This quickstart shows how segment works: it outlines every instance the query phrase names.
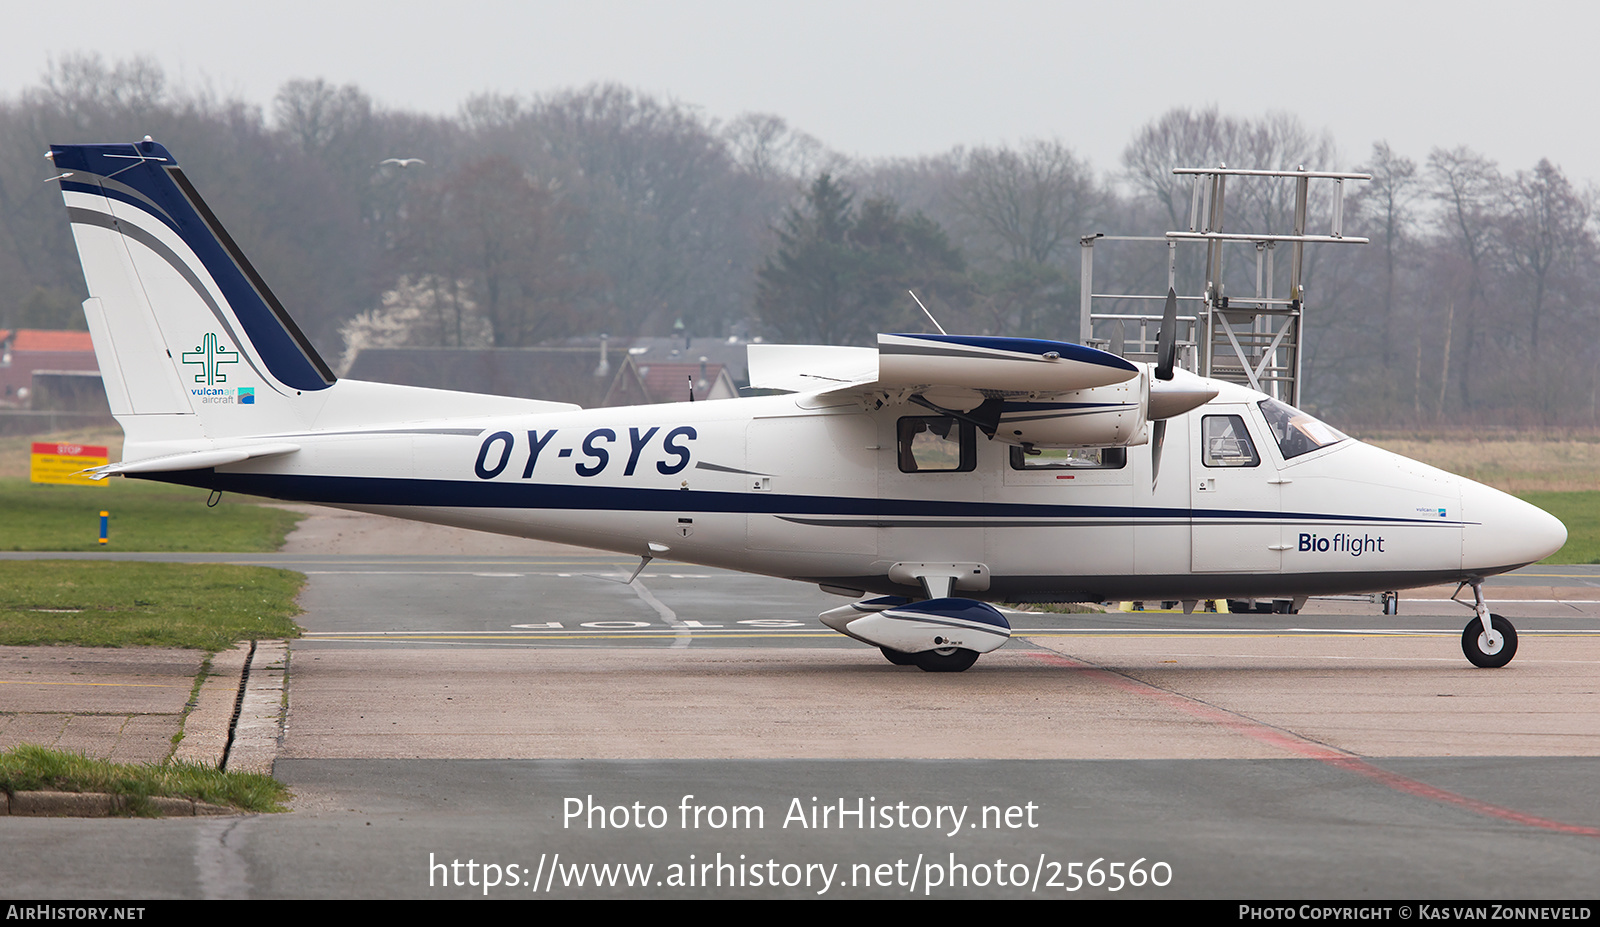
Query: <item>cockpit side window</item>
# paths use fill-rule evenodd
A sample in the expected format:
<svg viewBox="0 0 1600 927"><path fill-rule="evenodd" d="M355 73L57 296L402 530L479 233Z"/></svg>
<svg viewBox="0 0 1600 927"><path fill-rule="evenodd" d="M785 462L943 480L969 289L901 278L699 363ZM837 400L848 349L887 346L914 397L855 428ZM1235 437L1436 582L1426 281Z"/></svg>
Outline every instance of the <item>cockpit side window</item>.
<svg viewBox="0 0 1600 927"><path fill-rule="evenodd" d="M897 423L899 469L903 472L966 472L976 468L976 431L973 425L943 416L902 417Z"/></svg>
<svg viewBox="0 0 1600 927"><path fill-rule="evenodd" d="M1242 417L1238 415L1209 415L1202 418L1202 463L1208 467L1254 467L1259 465L1260 458L1252 443Z"/></svg>
<svg viewBox="0 0 1600 927"><path fill-rule="evenodd" d="M1010 465L1012 469L1021 471L1044 470L1121 469L1127 464L1127 449L1120 447L1097 448L1074 448L1026 449L1014 445L1010 450Z"/></svg>
<svg viewBox="0 0 1600 927"><path fill-rule="evenodd" d="M1277 400L1267 399L1258 404L1269 426L1285 461L1317 449L1345 440L1347 436L1310 415Z"/></svg>

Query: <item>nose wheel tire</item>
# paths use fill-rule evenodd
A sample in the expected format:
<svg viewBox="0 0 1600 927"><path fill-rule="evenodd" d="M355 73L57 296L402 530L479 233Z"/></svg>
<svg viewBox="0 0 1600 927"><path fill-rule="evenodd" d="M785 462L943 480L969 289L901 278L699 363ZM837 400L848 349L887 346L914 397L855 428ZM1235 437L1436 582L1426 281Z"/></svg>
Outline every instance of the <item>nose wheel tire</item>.
<svg viewBox="0 0 1600 927"><path fill-rule="evenodd" d="M1467 624L1462 636L1462 648L1468 660L1476 666L1483 668L1496 668L1506 666L1516 653L1518 641L1516 631L1510 622L1498 615L1490 615L1490 625L1498 639L1493 641L1483 630L1481 622L1476 618Z"/></svg>
<svg viewBox="0 0 1600 927"><path fill-rule="evenodd" d="M909 653L884 646L880 646L880 650L888 661L897 666L907 666L916 665L916 654Z"/></svg>
<svg viewBox="0 0 1600 927"><path fill-rule="evenodd" d="M979 655L976 651L960 648L950 647L920 652L911 655L916 665L924 671L933 672L962 672L974 664Z"/></svg>

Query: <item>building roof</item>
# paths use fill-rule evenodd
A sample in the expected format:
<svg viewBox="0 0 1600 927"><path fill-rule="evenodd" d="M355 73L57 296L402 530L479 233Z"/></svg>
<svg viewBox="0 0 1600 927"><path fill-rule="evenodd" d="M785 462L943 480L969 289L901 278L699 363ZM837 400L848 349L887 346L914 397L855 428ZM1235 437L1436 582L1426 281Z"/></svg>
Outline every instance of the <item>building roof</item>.
<svg viewBox="0 0 1600 927"><path fill-rule="evenodd" d="M94 349L90 333L85 331L19 329L15 332L12 347L13 352L87 352L92 354ZM0 333L0 340L4 340L4 333Z"/></svg>
<svg viewBox="0 0 1600 927"><path fill-rule="evenodd" d="M729 398L737 395L737 391L723 364L705 363L703 372L700 363L668 363L639 361L635 359L641 376L653 402L675 402L689 400L689 383L694 382L695 399Z"/></svg>
<svg viewBox="0 0 1600 927"><path fill-rule="evenodd" d="M598 376L599 351L585 348L495 348L393 347L361 349L346 375L354 379L572 403L586 407L639 404L650 401L636 368L624 352L610 351L606 370Z"/></svg>
<svg viewBox="0 0 1600 927"><path fill-rule="evenodd" d="M683 336L661 337L611 338L609 350L614 354L626 351L640 367L660 363L697 363L703 359L710 363L725 366L731 380L736 384L748 382L747 348L751 341L738 338L692 338L687 341ZM598 352L600 340L591 335L564 340L560 345L570 347L584 347Z"/></svg>
<svg viewBox="0 0 1600 927"><path fill-rule="evenodd" d="M27 406L33 387L32 377L35 370L58 371L79 371L92 374L98 374L98 364L90 334L84 331L22 329L0 331L0 406Z"/></svg>

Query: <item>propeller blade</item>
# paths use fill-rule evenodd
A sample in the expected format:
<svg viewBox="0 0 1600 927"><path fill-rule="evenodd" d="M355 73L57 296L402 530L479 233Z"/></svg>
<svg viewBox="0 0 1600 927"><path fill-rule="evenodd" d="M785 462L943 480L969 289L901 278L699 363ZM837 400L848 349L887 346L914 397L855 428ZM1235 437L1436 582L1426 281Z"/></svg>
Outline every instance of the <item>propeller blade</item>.
<svg viewBox="0 0 1600 927"><path fill-rule="evenodd" d="M1158 420L1154 422L1151 442L1152 464L1152 492L1155 489L1158 479L1162 451L1167 424L1167 420Z"/></svg>
<svg viewBox="0 0 1600 927"><path fill-rule="evenodd" d="M1177 304L1175 290L1169 286L1161 327L1158 333L1158 365L1155 372L1158 379L1165 380L1172 380L1176 356Z"/></svg>
<svg viewBox="0 0 1600 927"><path fill-rule="evenodd" d="M1124 350L1125 338L1123 322L1119 320L1114 324L1108 350L1109 352L1118 356L1124 356Z"/></svg>

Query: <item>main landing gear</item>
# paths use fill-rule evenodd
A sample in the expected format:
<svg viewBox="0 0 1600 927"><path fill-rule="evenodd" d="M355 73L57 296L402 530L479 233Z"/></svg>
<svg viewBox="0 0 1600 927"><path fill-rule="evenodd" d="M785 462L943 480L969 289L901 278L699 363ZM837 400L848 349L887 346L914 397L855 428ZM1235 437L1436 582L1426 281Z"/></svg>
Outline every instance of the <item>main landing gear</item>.
<svg viewBox="0 0 1600 927"><path fill-rule="evenodd" d="M945 597L916 601L896 596L886 596L862 600L824 613L819 618L825 625L858 640L878 647L887 660L898 666L915 666L927 672L962 672L971 667L980 655L993 650L1008 641L1011 629L1004 615L988 604L973 600Z"/></svg>
<svg viewBox="0 0 1600 927"><path fill-rule="evenodd" d="M899 666L916 666L927 672L961 672L971 667L976 661L980 654L975 651L963 648L951 647L939 648L913 653L902 652L885 646L879 646L883 654L892 664Z"/></svg>
<svg viewBox="0 0 1600 927"><path fill-rule="evenodd" d="M1462 631L1462 647L1467 659L1476 666L1484 668L1498 668L1507 665L1516 653L1518 641L1516 632L1512 624L1502 616L1490 614L1484 600L1481 580L1475 580L1461 585L1471 584L1476 602L1470 606L1475 612L1475 616ZM1456 596L1461 591L1458 585Z"/></svg>

